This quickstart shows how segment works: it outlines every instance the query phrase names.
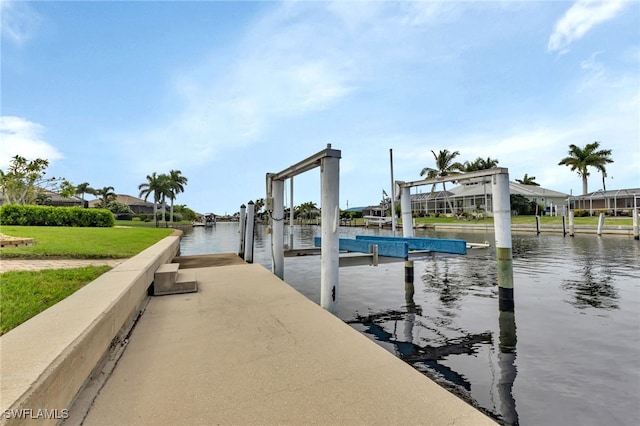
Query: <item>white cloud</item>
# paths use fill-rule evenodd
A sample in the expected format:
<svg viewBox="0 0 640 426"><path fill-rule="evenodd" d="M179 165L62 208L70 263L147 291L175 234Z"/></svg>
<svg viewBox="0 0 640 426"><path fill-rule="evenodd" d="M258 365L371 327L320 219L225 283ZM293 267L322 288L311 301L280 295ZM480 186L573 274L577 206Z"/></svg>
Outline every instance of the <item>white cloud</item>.
<svg viewBox="0 0 640 426"><path fill-rule="evenodd" d="M439 23L449 23L459 18L462 10L461 3L442 1L409 1L400 4L404 12L403 21L414 26L426 26Z"/></svg>
<svg viewBox="0 0 640 426"><path fill-rule="evenodd" d="M318 21L312 26L301 24L307 22L308 8L298 9L287 3L276 7L257 22L253 22L247 34L234 45L227 48L234 53L228 57L218 52L207 61L182 72L175 80L173 95L179 97L178 107L165 122L157 126L119 138L135 155L128 155L137 170L146 170L159 164L188 162L197 165L208 164L222 150L242 148L260 142L272 127L291 118L323 110L347 97L355 89L354 82L357 69L355 62L334 40L322 35L330 31L334 21ZM180 151L167 160L165 153L176 146L176 141L180 141ZM220 60L224 56L227 63Z"/></svg>
<svg viewBox="0 0 640 426"><path fill-rule="evenodd" d="M17 45L22 45L32 37L35 30L41 19L40 17L26 1L18 1L0 0L0 21L1 35Z"/></svg>
<svg viewBox="0 0 640 426"><path fill-rule="evenodd" d="M588 59L581 62L581 68L586 72L581 85L580 91L587 89L591 87L600 85L606 81L606 70L603 63L597 61L597 56L604 52L599 51L592 54Z"/></svg>
<svg viewBox="0 0 640 426"><path fill-rule="evenodd" d="M14 116L0 116L0 138L2 142L0 145L0 167L4 168L9 165L12 157L19 155L28 159L34 159L39 158L49 160L49 161L63 158L63 155L54 147L43 139L44 127L36 123L31 122L23 118Z"/></svg>
<svg viewBox="0 0 640 426"><path fill-rule="evenodd" d="M596 25L613 18L623 9L627 2L623 0L578 0L572 6L556 24L554 30L549 39L548 46L548 51L558 51L561 53L568 51L568 46L573 42L580 39Z"/></svg>

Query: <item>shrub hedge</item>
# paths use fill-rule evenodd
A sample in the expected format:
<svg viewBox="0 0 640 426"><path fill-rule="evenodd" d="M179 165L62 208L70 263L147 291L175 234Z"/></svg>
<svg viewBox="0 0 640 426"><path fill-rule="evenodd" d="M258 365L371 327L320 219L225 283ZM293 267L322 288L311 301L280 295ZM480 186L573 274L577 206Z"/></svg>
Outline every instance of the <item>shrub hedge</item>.
<svg viewBox="0 0 640 426"><path fill-rule="evenodd" d="M0 207L0 224L8 226L10 225L27 226L64 226L87 227L112 227L115 223L114 215L108 210L104 209L88 209L77 207L60 207L25 205L5 205Z"/></svg>
<svg viewBox="0 0 640 426"><path fill-rule="evenodd" d="M589 212L583 209L574 209L574 217L585 217L589 216Z"/></svg>

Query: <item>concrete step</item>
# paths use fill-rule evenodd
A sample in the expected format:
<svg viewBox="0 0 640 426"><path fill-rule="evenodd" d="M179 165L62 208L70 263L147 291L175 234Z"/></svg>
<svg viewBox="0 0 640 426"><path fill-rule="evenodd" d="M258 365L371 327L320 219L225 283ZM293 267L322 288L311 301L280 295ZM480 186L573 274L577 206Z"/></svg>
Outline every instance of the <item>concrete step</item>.
<svg viewBox="0 0 640 426"><path fill-rule="evenodd" d="M176 292L185 293L193 292L197 292L198 290L195 271L191 270L179 270L174 288Z"/></svg>
<svg viewBox="0 0 640 426"><path fill-rule="evenodd" d="M164 294L168 291L170 292L174 285L176 281L179 267L179 264L169 263L164 264L160 265L154 274L154 281L153 283L154 295Z"/></svg>
<svg viewBox="0 0 640 426"><path fill-rule="evenodd" d="M157 296L161 295L178 294L194 292L198 291L196 276L195 271L191 270L178 270L179 264L169 264L171 265L175 265L175 275L171 272L163 276L160 276L160 286L154 281L154 295ZM167 281L167 277L171 277L172 281Z"/></svg>

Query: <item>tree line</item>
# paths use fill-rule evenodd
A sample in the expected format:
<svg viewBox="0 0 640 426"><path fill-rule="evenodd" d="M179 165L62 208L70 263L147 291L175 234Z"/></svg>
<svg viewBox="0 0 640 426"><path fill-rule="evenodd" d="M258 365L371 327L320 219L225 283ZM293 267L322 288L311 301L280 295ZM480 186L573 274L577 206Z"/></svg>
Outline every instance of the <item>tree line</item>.
<svg viewBox="0 0 640 426"><path fill-rule="evenodd" d="M85 207L85 195L89 194L99 198L96 207L111 210L114 214L133 213L127 205L116 202L117 195L113 186L107 186L100 188L94 188L87 182L74 185L66 179L46 176L46 170L49 165L49 161L45 159L28 160L24 157L16 155L11 160L7 170L0 170L0 190L2 194L4 204L28 205L46 204L50 201L46 191L55 192L66 198L79 196L82 201L82 206ZM174 202L178 194L183 193L188 180L180 170L170 170L169 174L158 174L154 172L146 177L146 182L141 183L138 187L140 197L147 201L149 197L153 196L154 217L158 225L157 205L162 205L162 217L165 218L166 199L170 199L170 222L174 221ZM189 211L195 216L192 211L181 205L180 211Z"/></svg>

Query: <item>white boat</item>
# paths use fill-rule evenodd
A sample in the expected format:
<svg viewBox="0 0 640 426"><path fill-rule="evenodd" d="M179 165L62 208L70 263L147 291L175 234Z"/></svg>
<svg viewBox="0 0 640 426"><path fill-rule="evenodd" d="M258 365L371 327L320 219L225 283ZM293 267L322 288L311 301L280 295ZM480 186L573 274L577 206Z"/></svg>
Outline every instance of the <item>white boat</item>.
<svg viewBox="0 0 640 426"><path fill-rule="evenodd" d="M380 226L392 224L392 217L380 216L363 216L363 217L365 221L365 225L378 225Z"/></svg>

